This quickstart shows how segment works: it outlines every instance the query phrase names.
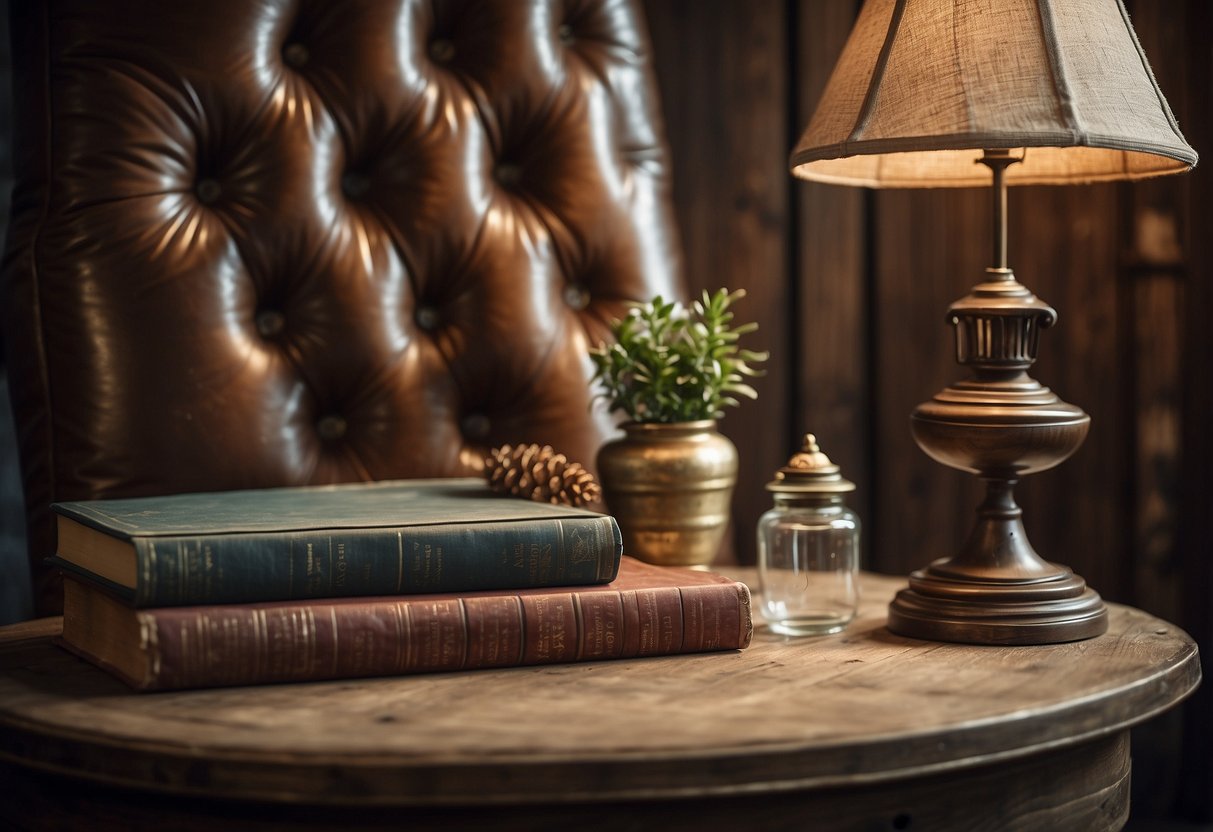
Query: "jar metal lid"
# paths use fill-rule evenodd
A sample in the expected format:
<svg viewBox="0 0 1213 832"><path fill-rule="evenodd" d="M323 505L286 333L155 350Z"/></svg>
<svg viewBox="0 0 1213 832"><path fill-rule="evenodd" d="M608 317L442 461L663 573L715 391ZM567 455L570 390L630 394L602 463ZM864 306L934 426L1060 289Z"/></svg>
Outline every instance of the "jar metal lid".
<svg viewBox="0 0 1213 832"><path fill-rule="evenodd" d="M833 463L820 449L814 435L810 433L805 435L802 449L791 456L787 464L776 472L774 480L766 484L765 488L773 493L805 496L820 495L826 496L851 492L856 489L855 484L841 477L839 466Z"/></svg>

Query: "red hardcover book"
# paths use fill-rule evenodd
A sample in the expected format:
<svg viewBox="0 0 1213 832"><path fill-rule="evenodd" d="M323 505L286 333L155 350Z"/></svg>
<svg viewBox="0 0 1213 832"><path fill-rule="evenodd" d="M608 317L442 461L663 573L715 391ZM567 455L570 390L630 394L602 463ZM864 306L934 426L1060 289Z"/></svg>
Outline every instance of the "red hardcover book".
<svg viewBox="0 0 1213 832"><path fill-rule="evenodd" d="M405 674L676 654L745 648L753 635L749 591L744 584L710 573L654 566L624 557L616 580L606 585L449 594L133 609L100 587L66 574L62 645L142 690L166 690Z"/></svg>

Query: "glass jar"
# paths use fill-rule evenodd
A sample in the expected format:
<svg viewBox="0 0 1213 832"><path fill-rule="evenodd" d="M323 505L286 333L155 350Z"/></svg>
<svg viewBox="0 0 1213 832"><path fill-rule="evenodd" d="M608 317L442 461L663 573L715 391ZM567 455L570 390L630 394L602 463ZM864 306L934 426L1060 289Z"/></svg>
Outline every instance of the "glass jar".
<svg viewBox="0 0 1213 832"><path fill-rule="evenodd" d="M855 485L841 477L839 470L819 448L810 433L801 449L766 487L774 496L774 506L759 519L757 530L759 582L763 615L772 631L792 636L838 633L855 617L859 600L858 571L860 555L860 520L843 502L845 494L855 490Z"/></svg>

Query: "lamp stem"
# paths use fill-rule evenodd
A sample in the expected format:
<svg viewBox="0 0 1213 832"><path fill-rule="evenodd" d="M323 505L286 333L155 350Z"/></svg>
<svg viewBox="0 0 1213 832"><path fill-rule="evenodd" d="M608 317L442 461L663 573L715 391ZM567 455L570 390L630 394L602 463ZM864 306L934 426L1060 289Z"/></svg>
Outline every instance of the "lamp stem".
<svg viewBox="0 0 1213 832"><path fill-rule="evenodd" d="M994 198L994 266L999 269L1006 269L1008 260L1007 249L1007 190L1005 180L1005 165L1000 165L992 165Z"/></svg>
<svg viewBox="0 0 1213 832"><path fill-rule="evenodd" d="M993 267L998 270L1006 270L1008 266L1007 243L1007 190L1005 178L1006 168L1021 160L1012 156L1009 149L987 149L979 162L990 168L993 176L992 188L993 196Z"/></svg>

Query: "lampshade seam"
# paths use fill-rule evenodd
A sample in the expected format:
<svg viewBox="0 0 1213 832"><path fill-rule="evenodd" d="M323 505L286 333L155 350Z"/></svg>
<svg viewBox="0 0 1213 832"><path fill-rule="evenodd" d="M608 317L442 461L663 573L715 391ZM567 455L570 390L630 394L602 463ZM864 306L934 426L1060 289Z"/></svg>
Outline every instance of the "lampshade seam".
<svg viewBox="0 0 1213 832"><path fill-rule="evenodd" d="M1080 122L1074 105L1073 96L1066 79L1051 8L1049 0L1039 0L1037 7L1042 33L1045 43L1045 52L1048 59L1052 75L1053 85L1060 112L1067 126L1071 130L1073 143L1080 146L1089 144L1085 129Z"/></svg>
<svg viewBox="0 0 1213 832"><path fill-rule="evenodd" d="M845 154L845 149L852 141L856 141L866 127L876 103L877 93L884 76L893 44L897 36L907 0L896 0L885 39L873 70L869 85L852 130L842 145Z"/></svg>
<svg viewBox="0 0 1213 832"><path fill-rule="evenodd" d="M1122 0L1116 0L1118 9L1142 65L1150 81L1156 96L1168 121L1169 126L1182 144L1190 146L1180 130L1172 111L1161 90L1131 22ZM1195 165L1195 161L1191 164Z"/></svg>

